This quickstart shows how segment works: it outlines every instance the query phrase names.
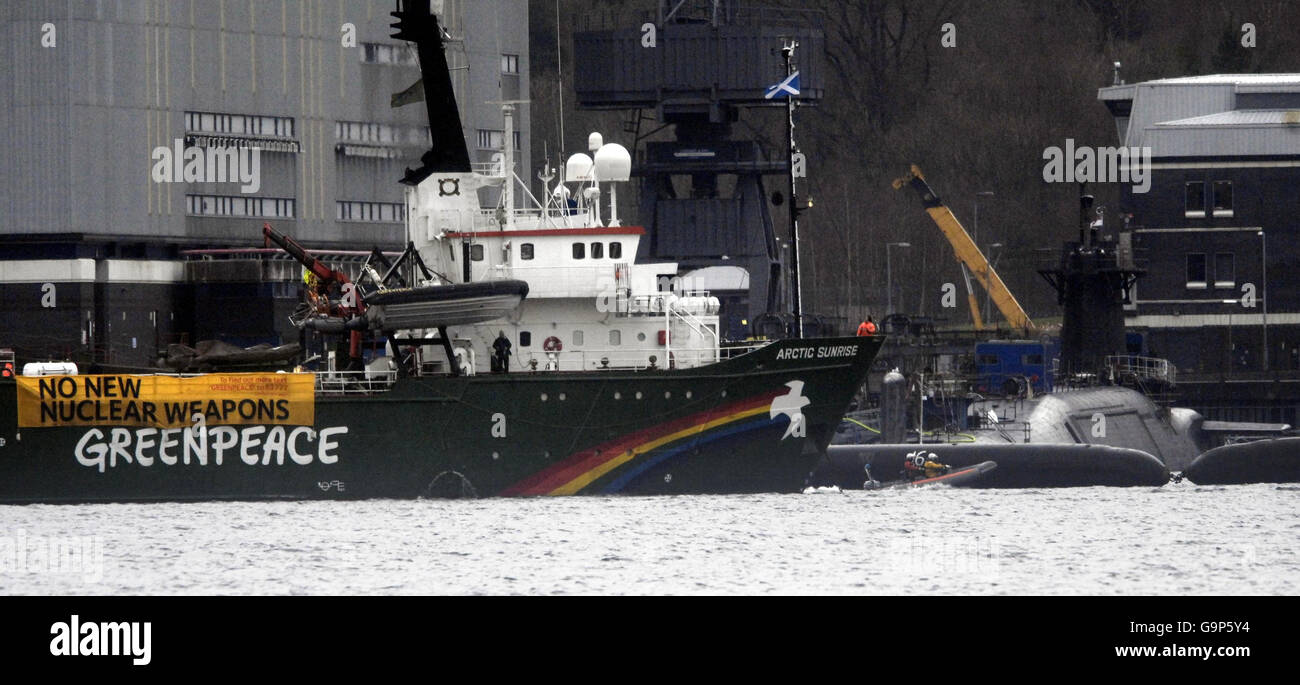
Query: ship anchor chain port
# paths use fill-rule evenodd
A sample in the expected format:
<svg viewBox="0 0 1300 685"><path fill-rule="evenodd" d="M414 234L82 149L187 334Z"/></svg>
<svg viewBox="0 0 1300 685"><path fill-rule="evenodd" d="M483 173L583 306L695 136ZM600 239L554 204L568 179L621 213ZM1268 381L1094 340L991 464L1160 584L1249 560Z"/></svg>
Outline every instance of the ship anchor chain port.
<svg viewBox="0 0 1300 685"><path fill-rule="evenodd" d="M450 499L471 498L475 499L479 497L478 493L468 478L458 471L448 470L439 473L432 479L426 488L424 498Z"/></svg>

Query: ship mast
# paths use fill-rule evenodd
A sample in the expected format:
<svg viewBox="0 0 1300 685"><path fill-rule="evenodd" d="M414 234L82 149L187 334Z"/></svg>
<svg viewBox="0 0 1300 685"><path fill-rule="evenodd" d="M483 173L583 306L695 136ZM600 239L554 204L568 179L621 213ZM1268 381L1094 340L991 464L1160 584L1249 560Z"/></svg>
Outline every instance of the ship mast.
<svg viewBox="0 0 1300 685"><path fill-rule="evenodd" d="M802 339L804 334L802 307L801 278L799 268L799 246L798 207L796 199L795 161L796 147L794 136L794 115L796 104L793 94L787 93L787 120L789 179L789 210L792 251L792 300L793 312L796 324L796 337ZM800 44L793 39L784 43L782 51L785 63L787 82L794 73L792 59L795 48Z"/></svg>

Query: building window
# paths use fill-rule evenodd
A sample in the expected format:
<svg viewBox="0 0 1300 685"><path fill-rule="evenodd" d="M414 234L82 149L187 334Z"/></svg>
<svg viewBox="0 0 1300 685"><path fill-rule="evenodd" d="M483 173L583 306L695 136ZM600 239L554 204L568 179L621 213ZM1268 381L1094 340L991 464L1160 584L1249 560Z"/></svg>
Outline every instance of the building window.
<svg viewBox="0 0 1300 685"><path fill-rule="evenodd" d="M1186 183L1186 201L1185 216L1189 218L1196 218L1205 217L1205 183L1200 181Z"/></svg>
<svg viewBox="0 0 1300 685"><path fill-rule="evenodd" d="M336 121L336 138L341 141L374 144L407 144L419 146L426 146L432 144L429 127L395 126L370 122L344 121Z"/></svg>
<svg viewBox="0 0 1300 685"><path fill-rule="evenodd" d="M294 137L294 118L288 117L234 114L186 111L185 116L185 127L187 132L204 133L240 134L250 136L289 138Z"/></svg>
<svg viewBox="0 0 1300 685"><path fill-rule="evenodd" d="M360 62L367 64L376 64L410 66L419 66L418 54L413 45L398 45L378 43L361 43Z"/></svg>
<svg viewBox="0 0 1300 685"><path fill-rule="evenodd" d="M583 345L584 341L584 332L581 330L577 330L572 332L572 339L574 347L579 347Z"/></svg>
<svg viewBox="0 0 1300 685"><path fill-rule="evenodd" d="M521 331L519 334L519 343L520 347L529 347L531 344L531 333L527 331Z"/></svg>
<svg viewBox="0 0 1300 685"><path fill-rule="evenodd" d="M1206 255L1202 253L1188 253L1186 259L1187 259L1186 286L1189 289L1205 289L1207 286L1207 262Z"/></svg>
<svg viewBox="0 0 1300 685"><path fill-rule="evenodd" d="M481 244L474 244L470 246L470 257L472 261L484 261L484 246Z"/></svg>
<svg viewBox="0 0 1300 685"><path fill-rule="evenodd" d="M406 217L404 203L387 203L356 201L336 201L336 220L354 222L391 223L403 223Z"/></svg>
<svg viewBox="0 0 1300 685"><path fill-rule="evenodd" d="M609 344L613 346L621 345L621 331L616 329L611 329L609 333Z"/></svg>
<svg viewBox="0 0 1300 685"><path fill-rule="evenodd" d="M260 218L295 218L295 200L290 198L271 198L240 196L186 195L186 210L188 215L197 216L222 216Z"/></svg>
<svg viewBox="0 0 1300 685"><path fill-rule="evenodd" d="M523 243L520 247L520 256L521 260L530 260L534 259L534 245L531 243Z"/></svg>
<svg viewBox="0 0 1300 685"><path fill-rule="evenodd" d="M603 244L598 242L593 242L590 246L590 254L592 259L599 259L603 258Z"/></svg>
<svg viewBox="0 0 1300 685"><path fill-rule="evenodd" d="M1226 288L1231 289L1235 288L1235 261L1233 253L1217 253L1215 256L1215 279L1214 284L1216 288Z"/></svg>
<svg viewBox="0 0 1300 685"><path fill-rule="evenodd" d="M585 247L583 243L572 243L572 253L573 259L578 260L584 259Z"/></svg>
<svg viewBox="0 0 1300 685"><path fill-rule="evenodd" d="M622 247L620 242L611 242L609 246L609 257L612 259L619 259L622 255Z"/></svg>
<svg viewBox="0 0 1300 685"><path fill-rule="evenodd" d="M1233 208L1232 185L1231 181L1215 181L1213 185L1213 191L1214 193L1213 216L1218 217L1229 217L1233 216Z"/></svg>
<svg viewBox="0 0 1300 685"><path fill-rule="evenodd" d="M499 130L477 129L477 148L483 150L499 150L503 147L504 135L504 131ZM520 132L515 131L513 137L515 150L521 150L521 141Z"/></svg>
<svg viewBox="0 0 1300 685"><path fill-rule="evenodd" d="M501 64L501 72L507 74L519 74L519 55L503 54Z"/></svg>

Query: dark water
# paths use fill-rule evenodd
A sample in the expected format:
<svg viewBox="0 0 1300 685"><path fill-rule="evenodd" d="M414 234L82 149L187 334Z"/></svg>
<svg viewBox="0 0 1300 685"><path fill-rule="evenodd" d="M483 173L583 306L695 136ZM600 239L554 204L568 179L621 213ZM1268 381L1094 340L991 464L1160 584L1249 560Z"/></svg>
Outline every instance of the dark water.
<svg viewBox="0 0 1300 685"><path fill-rule="evenodd" d="M1156 488L1082 488L1047 490L929 490L744 496L530 498L493 500L0 506L0 592L8 594L735 594L1069 594L1300 594L1300 487L1281 485L1200 487L1185 483Z"/></svg>

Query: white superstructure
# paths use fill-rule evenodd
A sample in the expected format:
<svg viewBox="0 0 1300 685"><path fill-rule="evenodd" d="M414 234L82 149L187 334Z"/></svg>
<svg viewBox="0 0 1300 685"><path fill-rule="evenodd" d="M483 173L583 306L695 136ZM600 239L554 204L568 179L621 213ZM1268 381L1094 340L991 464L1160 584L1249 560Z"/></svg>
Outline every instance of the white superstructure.
<svg viewBox="0 0 1300 685"><path fill-rule="evenodd" d="M514 157L508 143L496 161L470 173L436 173L407 191L408 234L425 264L452 282L516 279L528 282L530 294L507 320L448 328L457 348L470 350L457 356L480 373L489 371L493 342L502 331L512 344L511 371L691 367L719 360L718 300L708 294L673 287L677 263L635 264L635 257L644 228L621 225L617 213L616 185L630 179L630 153L618 143L604 144L598 133L589 138L590 155L574 154L564 165L560 179L552 188L553 169L539 174L546 189L544 202L538 201L514 173ZM479 207L479 188L501 187L499 206L491 210ZM511 140L512 105L505 105L507 141ZM515 202L517 191L527 202Z"/></svg>

